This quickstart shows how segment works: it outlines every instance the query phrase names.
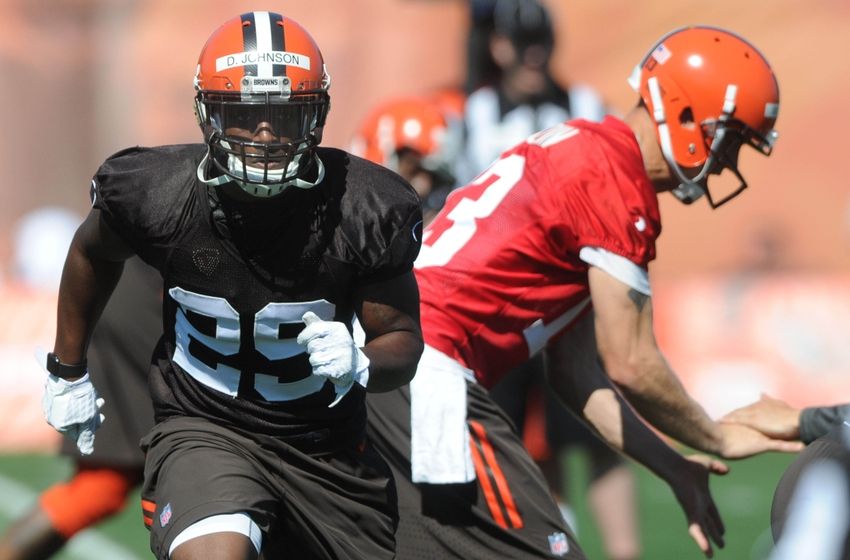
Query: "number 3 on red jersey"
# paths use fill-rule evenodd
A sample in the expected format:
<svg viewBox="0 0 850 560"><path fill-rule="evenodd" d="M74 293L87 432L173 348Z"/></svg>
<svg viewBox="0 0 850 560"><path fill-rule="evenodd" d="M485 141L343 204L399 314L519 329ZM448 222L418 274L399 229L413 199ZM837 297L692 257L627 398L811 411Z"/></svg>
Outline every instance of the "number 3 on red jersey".
<svg viewBox="0 0 850 560"><path fill-rule="evenodd" d="M436 221L425 232L420 253L416 261L416 268L445 265L474 236L476 229L476 220L488 217L497 207L522 177L526 158L516 153L496 162L467 186L459 190L450 200L459 197L459 202L440 220Z"/></svg>
<svg viewBox="0 0 850 560"><path fill-rule="evenodd" d="M447 207L448 213L437 219L425 232L420 253L415 264L416 268L445 265L466 245L476 232L476 221L490 216L508 194L520 181L523 176L525 164L525 157L515 153L495 162L472 182L451 195ZM579 130L564 123L534 134L526 142L546 148L579 134ZM451 207L456 199L458 204Z"/></svg>

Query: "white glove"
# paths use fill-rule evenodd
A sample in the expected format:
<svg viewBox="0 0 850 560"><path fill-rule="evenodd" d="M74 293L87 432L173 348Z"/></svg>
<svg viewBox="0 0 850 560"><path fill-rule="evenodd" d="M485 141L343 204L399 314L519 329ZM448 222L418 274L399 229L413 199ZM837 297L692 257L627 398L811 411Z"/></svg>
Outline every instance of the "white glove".
<svg viewBox="0 0 850 560"><path fill-rule="evenodd" d="M98 397L87 372L83 377L73 382L48 374L42 401L43 412L47 422L57 430L76 443L77 447L82 454L89 455L94 451L94 432L106 418L100 411L104 403L104 399Z"/></svg>
<svg viewBox="0 0 850 560"><path fill-rule="evenodd" d="M323 377L335 385L336 398L328 407L333 407L345 396L356 381L365 388L368 381L370 360L354 342L345 325L340 322L323 320L310 310L301 317L306 326L297 337L297 344L306 345L313 374Z"/></svg>

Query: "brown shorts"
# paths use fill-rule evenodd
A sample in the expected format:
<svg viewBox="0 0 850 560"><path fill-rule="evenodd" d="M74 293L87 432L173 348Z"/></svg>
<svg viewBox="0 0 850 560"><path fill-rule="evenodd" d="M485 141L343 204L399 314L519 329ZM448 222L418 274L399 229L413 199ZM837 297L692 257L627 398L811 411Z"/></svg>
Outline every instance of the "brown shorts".
<svg viewBox="0 0 850 560"><path fill-rule="evenodd" d="M524 447L506 416L479 384L467 383L467 414L477 479L471 483L442 485L414 484L411 479L410 448L410 398L408 388L367 396L369 438L391 466L398 490L399 526L396 534L397 558L407 560L431 559L490 560L494 558L529 559L556 558L578 560L586 558L567 527L539 469Z"/></svg>
<svg viewBox="0 0 850 560"><path fill-rule="evenodd" d="M172 541L184 529L208 516L242 512L247 513L263 532L263 551L266 558L366 559L394 558L394 533L397 522L395 490L387 465L364 440L351 448L321 457L311 457L284 443L272 438L257 436L248 437L200 418L177 417L158 424L142 441L147 454L142 495L145 523L151 531L151 549L158 558L165 559Z"/></svg>

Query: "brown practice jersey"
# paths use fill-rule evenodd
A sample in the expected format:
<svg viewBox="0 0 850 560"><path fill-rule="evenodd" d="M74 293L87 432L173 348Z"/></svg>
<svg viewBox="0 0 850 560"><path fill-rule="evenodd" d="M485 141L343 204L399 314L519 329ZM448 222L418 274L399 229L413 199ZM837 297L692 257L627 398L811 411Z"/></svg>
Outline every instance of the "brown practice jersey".
<svg viewBox="0 0 850 560"><path fill-rule="evenodd" d="M622 121L608 116L601 124L577 119L540 132L508 151L467 186L453 191L440 213L424 232L421 254L415 265L420 292L423 332L426 343L470 368L485 387L492 387L504 373L528 359L589 308L588 264L579 257L583 247L601 248L645 268L655 256L655 242L661 228L656 193L645 172L639 148L633 133Z"/></svg>
<svg viewBox="0 0 850 560"><path fill-rule="evenodd" d="M201 144L149 148L132 148L114 155L104 163L93 178L94 206L102 211L107 222L147 262L159 270L164 280L163 315L164 335L155 352L150 382L157 422L175 416L198 416L245 431L275 436L296 442L301 438L342 441L362 432L365 420L364 391L358 385L333 409L334 385L312 374L305 348L296 343L305 311L314 311L320 318L350 324L353 314L353 294L357 287L411 271L421 238L421 213L415 192L399 176L379 166L333 148L316 149L325 169L324 179L312 189L290 187L272 199L240 201L221 192L229 185L210 187L197 178L197 170L207 148Z"/></svg>

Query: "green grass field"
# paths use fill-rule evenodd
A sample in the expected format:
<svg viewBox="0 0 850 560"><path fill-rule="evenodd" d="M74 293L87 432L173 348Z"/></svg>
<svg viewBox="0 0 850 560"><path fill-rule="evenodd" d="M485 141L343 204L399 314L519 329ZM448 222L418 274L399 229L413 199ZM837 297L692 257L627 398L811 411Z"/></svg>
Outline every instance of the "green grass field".
<svg viewBox="0 0 850 560"><path fill-rule="evenodd" d="M121 514L81 534L55 558L59 560L131 560L151 558L148 545L148 533L142 524L139 497L137 491L130 499L128 506ZM0 455L0 528L5 528L15 516L29 509L33 504L38 492L55 482L69 477L72 471L72 464L68 459L47 455Z"/></svg>
<svg viewBox="0 0 850 560"><path fill-rule="evenodd" d="M728 463L732 471L725 476L712 478L711 489L726 527L726 544L724 549L716 550L714 558L724 560L763 560L769 555L772 545L769 524L769 515L773 492L782 473L795 457L776 453ZM668 486L641 467L634 467L638 475L640 530L646 560L683 560L704 558L688 535L685 518ZM581 496L587 480L583 457L577 453L568 457L567 464L569 473L570 497L577 512L579 531L579 541L590 559L605 559L594 525Z"/></svg>
<svg viewBox="0 0 850 560"><path fill-rule="evenodd" d="M776 483L793 456L770 454L731 464L732 472L725 477L714 477L712 489L727 528L726 548L717 552L714 558L732 560L764 560L770 551L769 508ZM684 517L666 485L648 474L646 470L636 467L638 475L641 531L646 560L685 560L702 558L701 554L687 535ZM43 455L0 455L0 528L5 528L15 516L31 506L38 491L69 475L71 467L67 460ZM148 551L148 534L142 524L137 493L122 514L83 534L57 558L64 560L131 560L151 557ZM569 457L567 462L572 498L578 517L580 542L590 558L595 560L604 558L599 540L581 496L586 479L583 457L577 454Z"/></svg>

